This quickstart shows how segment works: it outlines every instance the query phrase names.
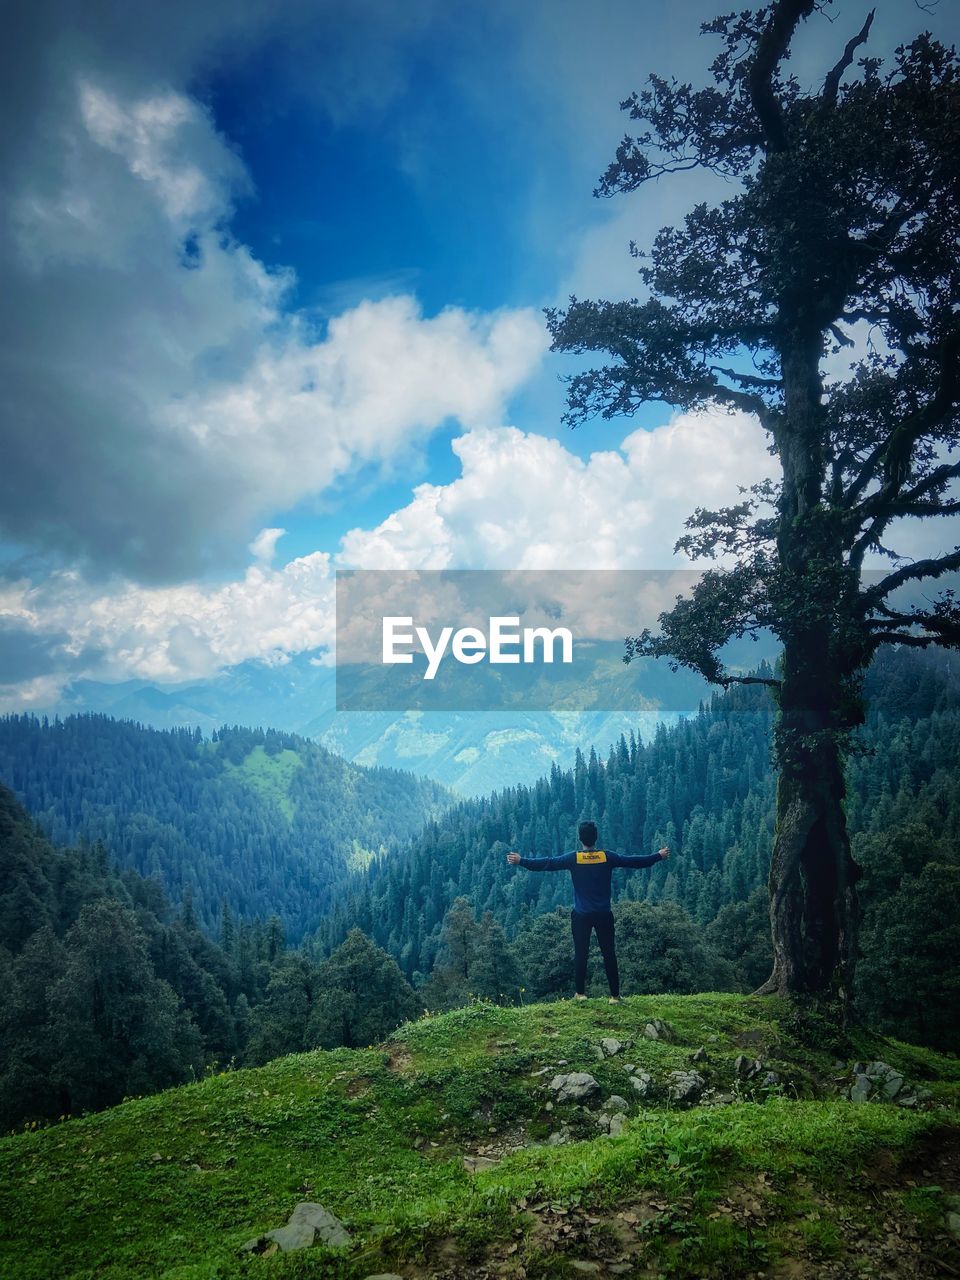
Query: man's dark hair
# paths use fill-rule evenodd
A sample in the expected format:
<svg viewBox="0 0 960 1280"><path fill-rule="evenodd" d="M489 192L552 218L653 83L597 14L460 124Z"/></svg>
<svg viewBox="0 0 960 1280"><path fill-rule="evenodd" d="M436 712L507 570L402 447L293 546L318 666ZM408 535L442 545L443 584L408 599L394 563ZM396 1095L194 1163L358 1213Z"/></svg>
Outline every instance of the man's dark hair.
<svg viewBox="0 0 960 1280"><path fill-rule="evenodd" d="M579 840L586 846L591 847L595 846L598 838L598 830L596 824L592 821L584 821L579 824L578 831Z"/></svg>

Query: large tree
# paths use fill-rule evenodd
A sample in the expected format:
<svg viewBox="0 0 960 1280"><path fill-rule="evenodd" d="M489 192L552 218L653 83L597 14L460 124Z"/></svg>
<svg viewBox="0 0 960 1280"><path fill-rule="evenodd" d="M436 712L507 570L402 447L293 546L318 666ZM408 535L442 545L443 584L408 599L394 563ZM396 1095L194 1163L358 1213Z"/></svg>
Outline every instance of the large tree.
<svg viewBox="0 0 960 1280"><path fill-rule="evenodd" d="M777 0L761 8L718 18L701 28L721 40L710 87L699 89L657 76L622 105L639 129L621 143L595 194L630 192L665 174L696 168L726 178L731 194L714 205L697 204L679 226L661 229L639 270L646 296L629 302L581 301L547 313L555 351L607 351L611 361L570 378L567 422L629 414L651 400L693 411L714 404L757 416L783 475L751 487L744 502L717 511L696 508L675 548L695 558L727 554L731 567L709 568L652 630L628 639L626 656L659 656L692 668L719 685L758 678L770 686L778 706L773 746L778 777L777 821L769 880L774 969L757 994L810 992L838 996L845 1023L850 1016L857 945L859 867L851 856L844 818L844 760L862 715L861 676L879 645L960 644L960 607L941 583L925 608L901 598L905 589L960 567L960 550L908 561L886 545L893 523L905 517L931 520L960 510L952 485L960 467L947 453L957 434L960 273L960 85L957 56L924 33L894 52L889 66L868 55L873 13L844 45L824 16L830 0ZM738 677L717 656L727 640L770 628L783 644L781 662L771 676ZM822 22L820 48L838 41L812 93L787 71L790 49L802 21ZM828 379L823 365L866 332L871 336L846 378ZM862 573L867 552L889 556L894 563L877 575Z"/></svg>

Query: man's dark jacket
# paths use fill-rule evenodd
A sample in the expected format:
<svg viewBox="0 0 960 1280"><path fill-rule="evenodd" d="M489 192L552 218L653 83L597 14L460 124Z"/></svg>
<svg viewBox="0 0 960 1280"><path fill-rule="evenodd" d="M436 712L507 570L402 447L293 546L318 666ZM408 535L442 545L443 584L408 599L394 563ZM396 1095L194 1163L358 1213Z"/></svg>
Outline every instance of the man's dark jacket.
<svg viewBox="0 0 960 1280"><path fill-rule="evenodd" d="M648 855L628 855L602 850L582 850L545 858L521 858L517 865L533 871L548 871L569 869L573 883L574 897L574 910L581 914L610 911L611 907L611 888L612 870L617 867L638 868L648 867L663 860L659 853Z"/></svg>

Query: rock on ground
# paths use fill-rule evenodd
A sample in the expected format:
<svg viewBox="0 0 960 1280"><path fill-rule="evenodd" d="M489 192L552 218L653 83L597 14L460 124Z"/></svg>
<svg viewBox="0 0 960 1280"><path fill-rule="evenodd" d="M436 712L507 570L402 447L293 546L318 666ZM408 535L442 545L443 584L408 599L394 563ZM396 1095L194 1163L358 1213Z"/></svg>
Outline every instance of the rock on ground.
<svg viewBox="0 0 960 1280"><path fill-rule="evenodd" d="M894 1101L898 1106L915 1107L919 1100L930 1096L930 1091L913 1087L906 1083L902 1074L885 1062L878 1060L865 1064L857 1061L853 1066L854 1080L847 1093L850 1100L855 1102L878 1101Z"/></svg>
<svg viewBox="0 0 960 1280"><path fill-rule="evenodd" d="M650 1096L654 1089L653 1078L649 1073L643 1071L637 1071L629 1076L630 1084L641 1097L646 1097Z"/></svg>
<svg viewBox="0 0 960 1280"><path fill-rule="evenodd" d="M687 1071L676 1070L669 1073L666 1077L666 1082L668 1095L671 1100L686 1103L694 1103L698 1101L706 1086L706 1081L700 1073L694 1070Z"/></svg>
<svg viewBox="0 0 960 1280"><path fill-rule="evenodd" d="M268 1232L245 1243L241 1248L241 1252L263 1253L272 1243L278 1246L280 1251L287 1252L310 1247L319 1242L334 1247L348 1245L352 1240L342 1222L318 1203L302 1202L296 1205L286 1225Z"/></svg>
<svg viewBox="0 0 960 1280"><path fill-rule="evenodd" d="M600 1087L596 1079L588 1073L582 1072L573 1072L568 1074L555 1076L548 1087L556 1096L556 1102L580 1101L589 1097L598 1092Z"/></svg>

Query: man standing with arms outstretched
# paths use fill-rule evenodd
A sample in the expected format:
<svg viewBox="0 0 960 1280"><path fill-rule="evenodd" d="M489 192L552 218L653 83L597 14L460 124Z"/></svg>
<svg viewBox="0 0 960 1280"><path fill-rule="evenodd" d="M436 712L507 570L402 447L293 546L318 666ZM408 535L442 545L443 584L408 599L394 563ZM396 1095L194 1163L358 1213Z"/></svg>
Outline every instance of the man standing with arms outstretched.
<svg viewBox="0 0 960 1280"><path fill-rule="evenodd" d="M547 858L525 858L515 851L507 854L507 863L535 871L569 870L573 881L574 907L571 913L571 922L575 951L575 999L584 1000L587 962L591 934L595 929L602 956L610 992L610 1003L620 1003L619 973L615 948L614 919L611 907L611 890L612 870L617 867L638 868L648 867L669 857L669 849L666 845L653 855L624 855L596 849L598 833L595 822L586 821L579 823L578 834L582 850Z"/></svg>

